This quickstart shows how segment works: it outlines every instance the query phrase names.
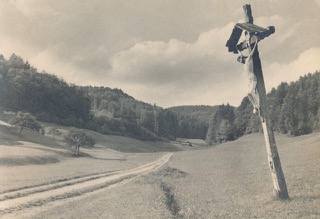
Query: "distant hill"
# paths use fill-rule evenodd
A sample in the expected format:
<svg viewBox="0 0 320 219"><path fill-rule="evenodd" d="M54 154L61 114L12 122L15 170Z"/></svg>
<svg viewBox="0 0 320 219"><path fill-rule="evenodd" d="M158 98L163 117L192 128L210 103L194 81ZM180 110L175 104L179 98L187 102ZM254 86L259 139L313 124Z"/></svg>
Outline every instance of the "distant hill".
<svg viewBox="0 0 320 219"><path fill-rule="evenodd" d="M218 108L218 106L212 106L199 105L195 106L179 106L168 108L170 110L176 114L177 115L178 123L178 132L177 136L182 138L201 139L205 139L208 130L210 118L214 115Z"/></svg>
<svg viewBox="0 0 320 219"><path fill-rule="evenodd" d="M182 106L176 106L168 108L166 108L178 114L183 115L191 115L196 117L200 119L201 120L205 120L209 117L206 116L210 116L213 112L217 110L217 106L199 105L186 105Z"/></svg>

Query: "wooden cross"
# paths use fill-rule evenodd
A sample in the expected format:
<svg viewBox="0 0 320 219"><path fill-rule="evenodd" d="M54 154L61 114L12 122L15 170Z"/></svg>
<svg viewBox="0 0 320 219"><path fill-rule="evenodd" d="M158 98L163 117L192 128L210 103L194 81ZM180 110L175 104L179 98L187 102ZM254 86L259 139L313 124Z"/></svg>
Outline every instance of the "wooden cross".
<svg viewBox="0 0 320 219"><path fill-rule="evenodd" d="M253 105L255 111L259 113L260 120L262 124L268 157L268 162L276 196L281 199L289 199L284 175L282 169L279 155L277 149L270 117L268 112L266 90L263 75L262 68L257 45L259 41L267 37L275 32L275 28L271 26L266 28L263 28L253 24L253 18L250 5L244 5L243 8L244 9L245 23L237 23L234 28L230 37L226 44L229 52L237 53L240 52L241 54L238 58L238 61L245 64L246 68L252 88L248 94L249 98ZM238 44L238 42L242 34L243 31L246 36L246 40ZM247 48L249 53L248 57L244 56L241 51Z"/></svg>

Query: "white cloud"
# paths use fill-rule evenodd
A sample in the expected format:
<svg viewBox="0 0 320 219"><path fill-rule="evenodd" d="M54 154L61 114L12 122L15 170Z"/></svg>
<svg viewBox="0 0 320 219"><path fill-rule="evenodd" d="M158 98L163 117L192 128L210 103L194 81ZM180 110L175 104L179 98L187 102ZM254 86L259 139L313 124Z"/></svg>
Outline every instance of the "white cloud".
<svg viewBox="0 0 320 219"><path fill-rule="evenodd" d="M290 38L292 38L299 28L300 24L302 23L298 22L293 25L291 20L287 18L284 18L278 15L272 15L274 16L266 17L259 17L255 20L255 24L262 27L274 26L275 28L275 33L261 41L261 50L265 53L271 53L272 54L274 50L284 43L290 41Z"/></svg>
<svg viewBox="0 0 320 219"><path fill-rule="evenodd" d="M131 48L119 52L112 57L110 62L112 67L114 77L124 80L129 79L138 79L139 76L146 77L150 74L156 76L152 70L162 66L164 71L168 70L168 68L173 71L180 66L192 62L201 62L202 58L210 56L211 62L226 61L230 60L225 44L226 40L231 32L233 26L230 22L225 28L217 28L200 34L197 40L193 43L187 43L176 39L172 39L167 43L160 41L148 41L137 43ZM170 72L162 72L162 76Z"/></svg>
<svg viewBox="0 0 320 219"><path fill-rule="evenodd" d="M264 74L266 79L267 88L270 90L273 87L275 87L280 84L281 81L289 82L298 80L300 76L302 76L308 73L313 73L317 70L320 70L320 47L314 47L307 50L302 53L293 61L289 63L276 63L278 62L273 63L268 66L266 66L266 70Z"/></svg>
<svg viewBox="0 0 320 219"><path fill-rule="evenodd" d="M227 102L228 98L223 94L226 94L221 85L228 82L237 80L233 75L238 73L234 71L233 66L229 64L230 61L235 63L235 57L227 51L225 44L235 24L231 23L222 28L217 28L201 33L194 43L189 43L176 39L172 39L168 42L158 41L148 41L137 43L131 48L122 51L113 56L110 61L112 72L109 76L110 79L122 84L128 89L125 90L139 99L150 101L158 99L162 105L175 104L199 103L208 104L215 102L213 101ZM225 100L220 100L223 95Z"/></svg>

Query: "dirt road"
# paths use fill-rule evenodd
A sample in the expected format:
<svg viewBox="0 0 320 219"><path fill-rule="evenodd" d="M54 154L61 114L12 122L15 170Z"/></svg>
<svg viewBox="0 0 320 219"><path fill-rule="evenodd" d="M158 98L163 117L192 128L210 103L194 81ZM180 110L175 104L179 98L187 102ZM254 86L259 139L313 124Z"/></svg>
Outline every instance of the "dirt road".
<svg viewBox="0 0 320 219"><path fill-rule="evenodd" d="M10 213L17 213L22 210L26 209L39 207L51 202L57 202L69 198L82 195L119 183L156 170L166 163L172 155L172 153L167 153L159 159L153 162L128 170L108 172L82 176L75 178L68 178L57 180L53 183L44 184L30 187L6 191L0 194L0 217L10 217Z"/></svg>

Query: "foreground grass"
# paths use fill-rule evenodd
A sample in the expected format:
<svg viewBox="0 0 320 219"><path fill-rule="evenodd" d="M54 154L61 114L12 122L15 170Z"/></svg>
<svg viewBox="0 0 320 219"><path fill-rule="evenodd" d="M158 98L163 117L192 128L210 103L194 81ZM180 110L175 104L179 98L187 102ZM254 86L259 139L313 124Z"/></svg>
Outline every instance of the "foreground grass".
<svg viewBox="0 0 320 219"><path fill-rule="evenodd" d="M180 207L179 215L188 218L213 218L217 217L230 218L320 218L320 184L320 174L318 168L320 164L320 135L316 134L294 138L289 138L285 136L277 136L279 152L284 172L287 182L290 199L289 201L280 201L274 198L273 187L267 164L267 160L263 137L262 135L257 134L249 136L245 136L237 141L224 144L215 147L207 151L185 152L178 153L169 165L182 171L187 173L187 176L183 178L166 178L165 182L174 189L175 197Z"/></svg>
<svg viewBox="0 0 320 219"><path fill-rule="evenodd" d="M290 201L280 201L274 198L271 177L269 173L263 135L259 134L244 136L236 141L223 144L204 150L181 151L176 153L166 167L156 173L137 178L126 184L120 184L112 188L103 189L96 193L92 193L73 198L72 201L57 202L24 214L14 215L14 218L90 218L94 217L107 218L229 218L320 218L320 173L318 168L320 164L320 133L293 138L277 135L276 139L290 197ZM97 140L98 144L94 149L82 149L88 156L77 158L72 157L69 150L63 147L51 138L26 130L21 135L17 135L14 128L6 126L0 124L0 139L1 161L4 165L0 166L0 192L25 187L31 187L35 185L45 185L58 179L69 179L86 176L91 174L131 168L157 159L160 155L156 153L144 153L149 152L169 150L177 151L176 147L164 142L143 142L119 136L106 136L90 131L86 131ZM62 130L67 131L67 127L57 127ZM125 152L140 152L138 153L123 153ZM191 144L199 144L198 141Z"/></svg>

